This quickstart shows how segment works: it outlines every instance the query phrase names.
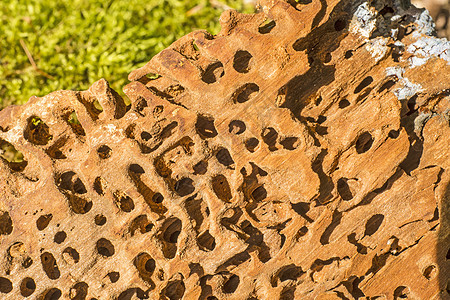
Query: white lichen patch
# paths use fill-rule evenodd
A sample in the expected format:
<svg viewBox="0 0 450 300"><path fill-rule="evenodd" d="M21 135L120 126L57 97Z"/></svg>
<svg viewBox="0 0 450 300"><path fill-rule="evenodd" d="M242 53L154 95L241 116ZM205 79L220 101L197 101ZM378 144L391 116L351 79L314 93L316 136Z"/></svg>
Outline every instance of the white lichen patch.
<svg viewBox="0 0 450 300"><path fill-rule="evenodd" d="M385 71L387 76L396 76L398 78L402 78L404 70L400 67L398 66L394 66L396 67L387 67Z"/></svg>
<svg viewBox="0 0 450 300"><path fill-rule="evenodd" d="M414 19L414 28L413 37L418 40L408 47L408 52L415 54L409 59L410 67L414 67L422 65L429 59L433 57L438 57L450 62L450 42L444 39L439 39L432 37L435 32L435 25L428 11L424 9L419 9L413 6L406 8L402 6L400 2L396 1L392 4L396 13L388 17L380 14L378 6L378 11L368 0L354 8L355 9L349 29L351 33L358 35L364 38L366 42L365 49L370 53L377 63L381 60L386 57L389 52L388 41L385 34L381 33L379 28L385 28L392 39L397 40L399 33L398 26L406 16ZM380 37L373 38L373 35L381 35Z"/></svg>
<svg viewBox="0 0 450 300"><path fill-rule="evenodd" d="M431 58L437 57L438 58L443 59L449 63L446 64L450 64L450 42L444 38L439 39L431 37L422 37L412 44L407 47L408 52L414 55L408 59L411 68L413 68L422 65Z"/></svg>
<svg viewBox="0 0 450 300"><path fill-rule="evenodd" d="M426 113L420 113L414 120L414 130L415 134L423 140L423 134L422 136L423 129L427 121L432 117L432 113L430 112Z"/></svg>
<svg viewBox="0 0 450 300"><path fill-rule="evenodd" d="M365 47L367 51L371 53L372 57L374 58L377 63L388 55L389 51L389 47L387 47L387 41L384 37L379 37L368 41Z"/></svg>
<svg viewBox="0 0 450 300"><path fill-rule="evenodd" d="M419 84L415 84L411 82L408 78L401 78L399 81L402 86L404 87L394 90L394 94L396 95L399 100L404 100L411 97L416 94L416 93L422 89L422 86Z"/></svg>
<svg viewBox="0 0 450 300"><path fill-rule="evenodd" d="M354 34L358 34L368 39L372 33L376 28L376 17L377 13L375 8L369 6L369 2L365 2L359 5L354 14L352 20L350 24L350 32Z"/></svg>
<svg viewBox="0 0 450 300"><path fill-rule="evenodd" d="M370 37L377 28L377 15L378 13L375 8L370 6L368 2L365 2L357 7L350 24L350 32L354 34L359 35L365 38L366 42L365 49L370 53L377 63L382 59L386 57L389 52L389 48L387 46L387 40L382 37L378 37L374 39L370 39Z"/></svg>
<svg viewBox="0 0 450 300"><path fill-rule="evenodd" d="M393 91L393 92L399 100L404 100L409 98L413 96L423 88L420 84L415 84L411 82L408 78L404 77L403 78L404 69L398 66L395 67L390 67L386 68L386 72L385 70L387 76L393 76L397 78L398 82L401 86L401 87Z"/></svg>
<svg viewBox="0 0 450 300"><path fill-rule="evenodd" d="M429 13L425 8L417 17L415 21L416 25L417 23L416 31L415 31L413 36L416 37L420 34L424 34L429 36L433 36L435 32L435 25L433 20Z"/></svg>

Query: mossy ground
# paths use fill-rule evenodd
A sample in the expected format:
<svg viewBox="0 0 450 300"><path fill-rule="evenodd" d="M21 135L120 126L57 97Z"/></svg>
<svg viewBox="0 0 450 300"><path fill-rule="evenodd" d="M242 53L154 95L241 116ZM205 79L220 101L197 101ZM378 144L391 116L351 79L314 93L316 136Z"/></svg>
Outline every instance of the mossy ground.
<svg viewBox="0 0 450 300"><path fill-rule="evenodd" d="M153 56L187 33L197 29L205 29L214 34L220 30L218 19L224 9L222 5L213 6L209 0L108 0L104 1L94 0L29 0L25 1L3 0L0 6L0 109L8 105L25 103L32 95L42 96L59 89L68 89L81 90L86 89L95 81L101 78L107 79L113 88L120 93L123 86L128 82L127 76L130 71L145 64ZM242 12L252 12L255 7L243 5L242 0L223 0L222 3ZM26 51L36 65L32 65Z"/></svg>

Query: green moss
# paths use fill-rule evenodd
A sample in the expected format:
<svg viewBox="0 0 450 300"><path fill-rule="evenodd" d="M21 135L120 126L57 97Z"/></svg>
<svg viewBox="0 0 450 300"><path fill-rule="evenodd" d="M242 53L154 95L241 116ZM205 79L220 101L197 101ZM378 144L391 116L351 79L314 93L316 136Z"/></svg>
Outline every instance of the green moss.
<svg viewBox="0 0 450 300"><path fill-rule="evenodd" d="M3 0L0 10L0 108L13 104L21 104L27 101L31 95L43 96L54 90L65 89L83 90L99 78L104 78L111 82L111 86L120 93L123 86L128 82L127 76L130 71L145 64L153 56L187 33L197 29L205 29L216 35L220 28L218 18L224 9L212 7L209 0L153 0L149 1L123 0L98 1L94 0L31 0L25 1ZM240 0L224 0L223 3L239 11L251 12L253 7L245 7ZM34 68L26 54L23 44L29 51L39 70Z"/></svg>

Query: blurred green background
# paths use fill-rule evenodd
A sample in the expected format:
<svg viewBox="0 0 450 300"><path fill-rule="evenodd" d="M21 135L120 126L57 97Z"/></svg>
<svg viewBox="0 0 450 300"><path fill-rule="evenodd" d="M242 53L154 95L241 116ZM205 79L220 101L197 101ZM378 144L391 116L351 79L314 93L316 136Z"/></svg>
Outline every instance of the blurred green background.
<svg viewBox="0 0 450 300"><path fill-rule="evenodd" d="M130 71L145 64L153 56L187 33L197 29L205 29L216 35L220 29L218 18L225 9L233 8L241 12L253 12L255 7L240 0L105 0L1 0L0 9L0 109L11 104L23 104L33 95L42 96L59 89L84 90L95 81L101 78L107 79L115 90L122 94L122 87L128 82L127 77Z"/></svg>

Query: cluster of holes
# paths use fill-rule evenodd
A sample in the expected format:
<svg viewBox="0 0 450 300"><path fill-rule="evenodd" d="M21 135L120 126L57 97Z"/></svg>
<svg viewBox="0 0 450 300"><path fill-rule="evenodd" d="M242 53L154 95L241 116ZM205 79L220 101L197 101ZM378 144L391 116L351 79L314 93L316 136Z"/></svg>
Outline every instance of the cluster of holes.
<svg viewBox="0 0 450 300"><path fill-rule="evenodd" d="M213 189L216 194L222 200L227 201L231 200L231 191L224 175L216 175L212 180ZM248 72L248 63L252 57L251 54L246 51L238 51L235 56L234 67L238 72L244 73ZM200 123L206 120L206 124L196 125L197 132L203 138L210 138L217 135L214 125L214 120L203 119ZM179 292L181 286L184 288L184 283L181 281L173 281L165 288L165 294L171 299L180 299L184 293L184 289L182 293ZM357 153L363 153L369 150L373 142L372 136L368 133L366 132L357 139L356 146ZM384 216L380 215L374 215L366 224L366 230L365 235L372 235L377 230L383 220ZM239 284L239 277L236 275L232 275L224 284L222 288L224 293L233 293L237 288ZM245 131L245 124L241 121L232 121L229 126L229 133L240 134ZM138 263L136 262L141 254L147 254L150 258L144 263L143 270L146 272L153 274L155 267L155 262L147 253L141 253L135 260L135 264L139 271ZM26 292L22 292L22 284L24 287L24 291L33 290L29 295L33 293L36 287L34 280L30 278L25 278L21 284L21 295L26 296ZM294 280L300 276L298 275L291 275L299 273L291 272L288 267L284 272L279 272L278 276L281 281L290 280ZM98 253L104 256L112 256L114 253L114 248L110 242L106 240L112 247L112 253L110 248L101 246L99 249L99 242L106 239L102 239L97 242L97 249ZM344 190L347 183L341 178L338 182L338 191L341 190L339 193L344 200L349 200L353 198L353 195L348 196ZM39 230L42 230L46 228L51 219L52 215L41 216L36 223ZM262 200L267 196L264 187L260 186L252 192L252 197L256 200ZM109 158L111 154L111 150L108 146L104 145L97 150L100 158L104 159ZM254 138L247 140L245 144L249 151L254 152L259 143L258 139ZM271 21L263 26L259 26L259 33L268 33L275 25L275 21ZM355 93L359 93L363 88L371 83L374 80L369 76L355 89ZM61 292L57 289L51 289L45 294L47 299L47 295L51 295L49 299L56 299L61 296ZM273 138L270 134L270 128L269 131L266 135L263 135L263 139L268 145L276 148L274 142L272 145ZM337 20L334 25L336 31L340 31L344 29L346 25L345 20ZM176 243L180 232L174 231L167 240L165 234L164 239L171 243ZM58 232L55 236L55 243L61 243L65 240L66 236L65 232ZM106 218L100 214L95 217L95 223L100 226L106 224ZM7 279L0 276L0 292L5 293L4 283L3 280L8 280L12 291L12 283ZM394 293L394 297L403 298L403 287L398 287ZM431 274L435 268L435 266L429 266L423 273L426 278L429 279L429 274ZM294 138L289 138L292 140L284 139L286 146L281 143L287 149L292 148ZM232 163L226 158L221 160L222 164L227 165L234 163L229 154L227 149L223 149L227 152ZM345 99L339 102L339 108L346 108L350 103ZM163 198L161 194L157 193L153 197L154 199L157 194L158 195L154 201L156 203L161 203ZM198 237L201 241L205 236L210 242L210 233L207 231ZM119 279L119 273L113 272L107 275L115 274L111 276L118 279L111 279L112 283ZM305 235L308 230L304 225L299 231L301 236ZM151 138L151 134L143 136L144 132L140 135L143 140L147 140ZM0 216L0 234L3 234L3 229L2 216ZM173 297L169 295L173 293L176 294L181 294L181 296ZM238 101L246 98L243 98L237 98L237 102L242 103L248 100L242 101ZM215 184L220 186L222 190L213 188ZM78 283L74 287L78 285L84 288L85 283ZM176 223L176 222L169 226L164 234L168 232L170 227ZM183 182L177 182L178 186L183 186ZM207 162L201 161L198 165L203 165ZM261 32L267 29L261 29L263 28L269 28L268 32ZM225 195L223 200L219 195L220 194ZM65 237L57 238L58 234ZM179 222L179 226L181 229L181 221L177 220ZM364 136L365 134L369 134L371 137ZM372 80L364 82L367 78ZM238 56L238 52L242 52L239 57ZM197 121L198 124L201 117L200 116ZM392 130L389 134L390 137L395 138L391 136ZM189 180L191 179L185 178L181 180ZM175 190L181 190L176 186ZM209 66L205 72L206 74L208 71ZM347 58L351 57L351 51L349 57L345 56ZM198 167L197 169L207 169ZM261 195L264 195L264 191L266 196L262 197ZM297 272L299 268L294 266L296 268ZM214 249L213 245L210 250ZM187 194L191 194L193 190ZM374 231L373 227L376 227L375 231ZM212 127L207 127L211 124ZM197 174L202 174L201 171ZM201 128L199 131L197 127ZM277 138L275 135L275 142ZM258 89L255 91L259 91L259 87ZM448 259L449 254L447 254Z"/></svg>

